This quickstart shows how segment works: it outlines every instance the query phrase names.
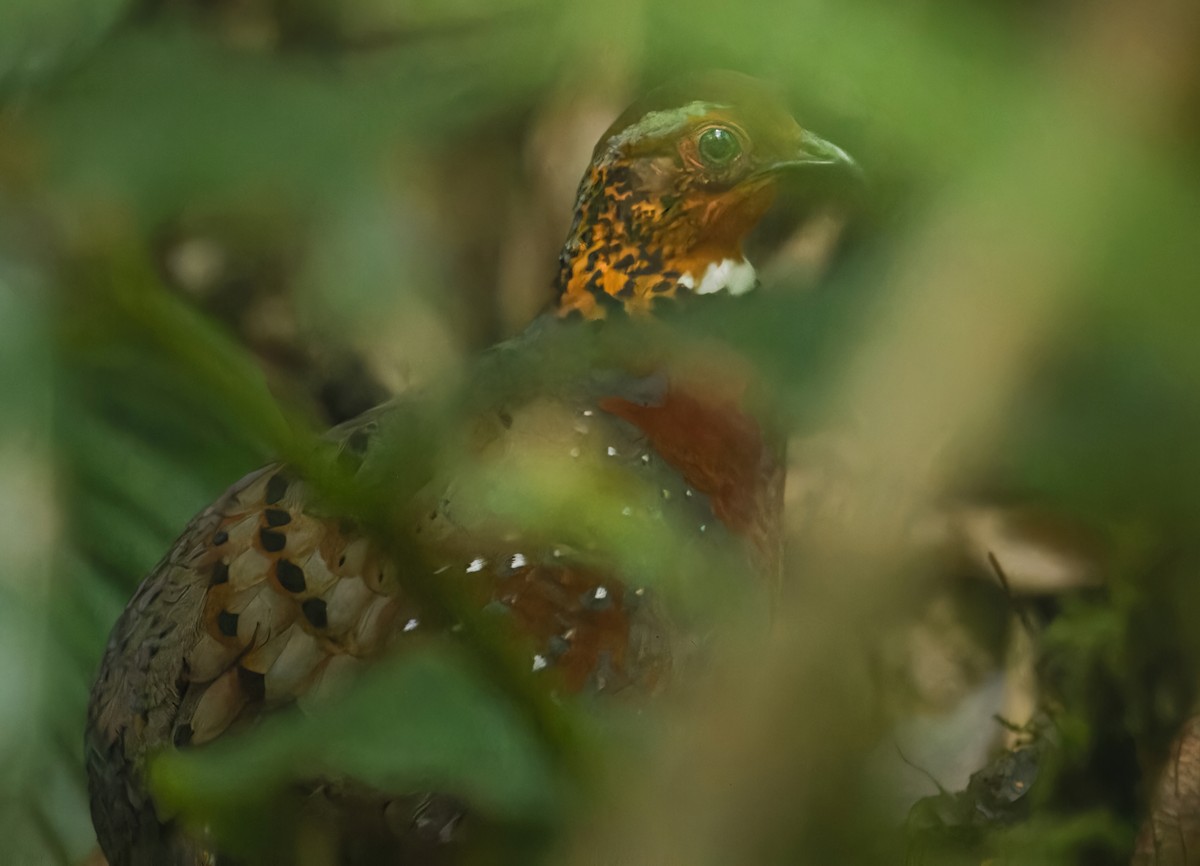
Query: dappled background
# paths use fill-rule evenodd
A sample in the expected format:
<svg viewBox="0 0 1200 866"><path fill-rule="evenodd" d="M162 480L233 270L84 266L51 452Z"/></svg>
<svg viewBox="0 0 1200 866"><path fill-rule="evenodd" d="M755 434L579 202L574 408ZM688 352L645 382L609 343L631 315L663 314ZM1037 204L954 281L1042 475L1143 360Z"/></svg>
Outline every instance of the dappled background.
<svg viewBox="0 0 1200 866"><path fill-rule="evenodd" d="M577 182L597 135L644 88L693 68L733 67L778 83L803 123L856 155L870 181L866 200L812 212L788 242L756 304L694 320L688 327L730 342L762 367L792 430L785 585L771 617L740 616L689 697L651 718L564 719L557 739L528 728L518 693L490 688L446 656L366 684L345 702L359 748L345 768L384 766L403 779L411 731L438 732L420 777L472 792L515 828L513 863L543 851L566 863L1130 863L1142 821L1144 862L1178 863L1200 810L1200 750L1185 731L1197 695L1200 491L1200 22L1192 2L688 2L205 0L12 0L0 7L0 772L0 823L5 863L81 863L96 855L82 780L82 714L105 637L134 587L193 515L242 474L396 393L454 387L483 349L518 332L545 304ZM252 767L236 753L163 771L175 808L242 834L270 836L271 811L250 793L299 771L279 748ZM302 747L332 736L329 727L293 725L280 740ZM481 752L465 719L483 720L501 745Z"/></svg>

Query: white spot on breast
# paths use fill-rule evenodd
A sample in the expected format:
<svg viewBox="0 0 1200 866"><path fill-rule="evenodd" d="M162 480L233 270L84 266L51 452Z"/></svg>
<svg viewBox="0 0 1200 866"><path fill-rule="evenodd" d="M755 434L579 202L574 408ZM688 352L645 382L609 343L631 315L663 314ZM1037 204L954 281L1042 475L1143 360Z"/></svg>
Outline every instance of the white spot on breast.
<svg viewBox="0 0 1200 866"><path fill-rule="evenodd" d="M403 632L410 632L417 628L419 624L418 619L412 618L407 621L403 627Z"/></svg>
<svg viewBox="0 0 1200 866"><path fill-rule="evenodd" d="M536 672L546 668L548 663L545 657L539 654L533 656L532 671Z"/></svg>

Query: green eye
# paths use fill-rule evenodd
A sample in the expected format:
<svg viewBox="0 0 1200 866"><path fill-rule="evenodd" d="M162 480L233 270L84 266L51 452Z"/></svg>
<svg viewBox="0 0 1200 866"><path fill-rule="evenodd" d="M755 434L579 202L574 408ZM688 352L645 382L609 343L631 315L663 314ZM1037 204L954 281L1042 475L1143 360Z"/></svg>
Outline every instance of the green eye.
<svg viewBox="0 0 1200 866"><path fill-rule="evenodd" d="M697 142L697 147L700 158L709 168L721 168L728 165L739 156L742 150L741 144L736 134L728 128L717 126L705 130L700 136Z"/></svg>

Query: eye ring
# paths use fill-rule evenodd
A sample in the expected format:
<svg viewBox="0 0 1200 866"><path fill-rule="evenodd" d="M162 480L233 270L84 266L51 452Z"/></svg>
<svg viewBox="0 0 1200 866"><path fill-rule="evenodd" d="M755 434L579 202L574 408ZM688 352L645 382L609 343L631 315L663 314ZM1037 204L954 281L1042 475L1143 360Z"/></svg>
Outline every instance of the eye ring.
<svg viewBox="0 0 1200 866"><path fill-rule="evenodd" d="M696 153L702 165L710 170L720 170L730 167L742 154L744 150L740 134L731 127L722 125L711 125L700 131L695 139Z"/></svg>

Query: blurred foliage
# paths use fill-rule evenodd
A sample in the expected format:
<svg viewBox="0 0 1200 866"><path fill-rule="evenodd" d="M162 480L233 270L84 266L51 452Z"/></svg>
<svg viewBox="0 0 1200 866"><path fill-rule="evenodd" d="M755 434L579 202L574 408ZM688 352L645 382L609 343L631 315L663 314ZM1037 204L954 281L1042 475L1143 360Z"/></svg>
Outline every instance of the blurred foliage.
<svg viewBox="0 0 1200 866"><path fill-rule="evenodd" d="M279 455L305 468L329 497L376 527L477 392L539 387L606 352L675 338L722 340L755 361L798 437L849 431L861 507L842 528L792 521L786 589L771 636L735 615L696 702L649 717L551 702L503 653L503 629L447 594L424 599L448 621L466 621L460 641L380 667L328 716L282 715L249 736L157 765L172 807L237 836L295 774L298 750L378 785L428 786L476 798L489 813L564 862L1125 863L1172 738L1196 699L1200 488L1200 267L1193 249L1200 226L1197 23L1188 3L852 2L494 2L337 4L320 0L145 0L137 3L12 0L0 8L0 576L0 820L9 863L80 863L93 848L79 750L87 690L108 630L135 586L190 518L238 476ZM856 154L872 186L820 281L786 277L746 303L697 306L656 332L562 339L533 355L478 363L479 350L519 330L544 302L574 190L594 138L632 95L671 74L711 66L731 66L781 83L805 123ZM897 550L895 528L927 507L980 499L1039 503L1103 539L1102 585L1016 600L992 591L991 631L1008 630L1012 605L1029 606L1042 725L1021 752L996 747L1004 730L986 713L965 723L989 732L993 756L967 769L972 782L919 804L907 823L876 808L875 748L897 720L868 673L868 642L961 578L957 569ZM703 618L734 607L727 563L670 528L631 532L618 519L589 522L600 552L662 586L680 615ZM399 420L389 466L410 473L387 491L364 490L344 474L321 431L391 394L430 384L428 398ZM593 476L559 484L561 467L547 464L499 491L494 505L537 523L607 503Z"/></svg>
<svg viewBox="0 0 1200 866"><path fill-rule="evenodd" d="M252 856L268 861L293 844L278 831L296 832L296 826L279 826L297 770L297 757L303 754L307 772L327 778L348 777L377 790L405 791L417 780L435 780L438 792L478 805L489 815L545 825L562 813L561 792L545 754L519 716L486 682L481 682L452 652L430 648L413 656L388 660L367 673L344 700L308 715L279 714L249 737L232 738L207 751L169 755L154 766L155 784L166 809L196 813L220 838L233 839Z"/></svg>

